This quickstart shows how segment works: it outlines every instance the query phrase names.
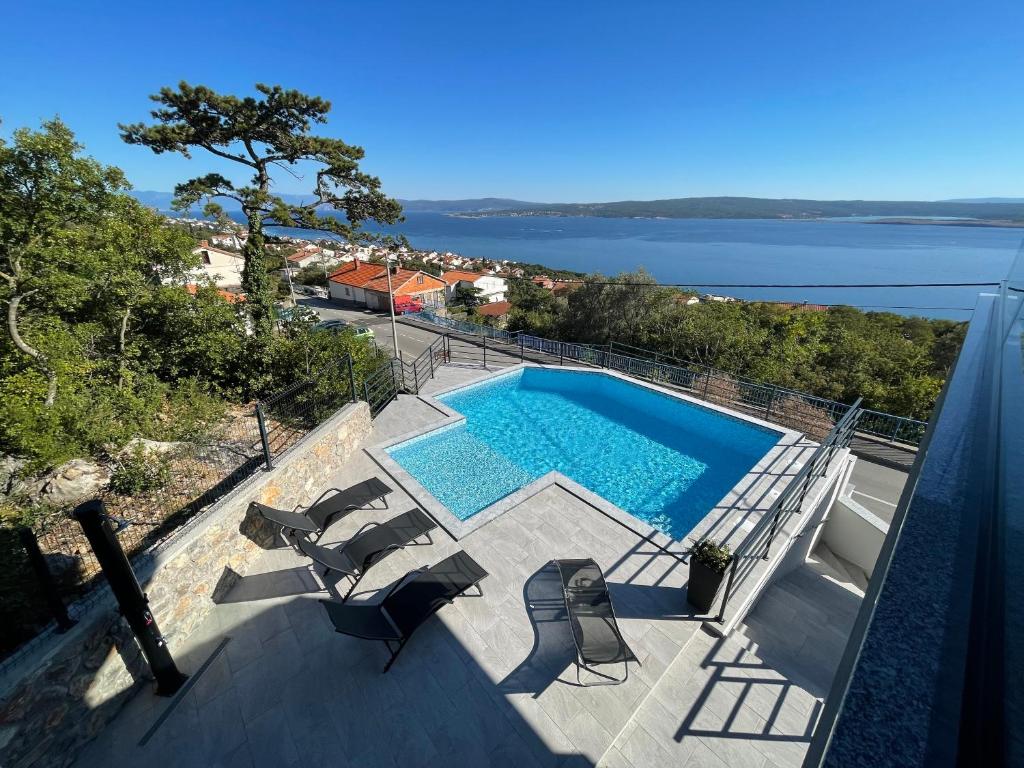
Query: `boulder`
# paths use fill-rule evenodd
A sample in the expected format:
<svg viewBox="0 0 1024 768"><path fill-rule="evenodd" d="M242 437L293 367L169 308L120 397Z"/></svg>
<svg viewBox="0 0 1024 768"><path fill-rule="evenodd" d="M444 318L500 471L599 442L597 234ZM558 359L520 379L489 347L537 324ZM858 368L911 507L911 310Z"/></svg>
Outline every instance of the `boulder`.
<svg viewBox="0 0 1024 768"><path fill-rule="evenodd" d="M96 493L106 485L110 476L108 470L96 462L86 459L74 459L57 468L50 476L43 480L39 487L38 498L42 502L56 506L75 503Z"/></svg>
<svg viewBox="0 0 1024 768"><path fill-rule="evenodd" d="M0 496L7 495L11 495L23 487L23 483L20 474L26 463L25 460L16 458L12 456L4 455L0 457Z"/></svg>
<svg viewBox="0 0 1024 768"><path fill-rule="evenodd" d="M118 454L118 457L133 453L141 448L142 452L147 455L163 455L172 454L180 451L185 444L180 442L165 442L152 440L144 438L134 438L129 440Z"/></svg>

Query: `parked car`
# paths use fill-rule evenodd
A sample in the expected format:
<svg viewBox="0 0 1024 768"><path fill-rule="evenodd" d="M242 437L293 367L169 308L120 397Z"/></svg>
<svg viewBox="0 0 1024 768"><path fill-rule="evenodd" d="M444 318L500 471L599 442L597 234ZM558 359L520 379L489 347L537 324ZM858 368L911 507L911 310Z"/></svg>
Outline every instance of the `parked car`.
<svg viewBox="0 0 1024 768"><path fill-rule="evenodd" d="M313 327L317 330L326 330L339 333L349 329L353 330L356 338L372 340L375 336L373 329L363 325L356 325L345 320L338 319L321 321Z"/></svg>
<svg viewBox="0 0 1024 768"><path fill-rule="evenodd" d="M394 310L396 314L416 312L422 311L423 307L422 301L416 297L406 296L395 296L393 300L394 302Z"/></svg>

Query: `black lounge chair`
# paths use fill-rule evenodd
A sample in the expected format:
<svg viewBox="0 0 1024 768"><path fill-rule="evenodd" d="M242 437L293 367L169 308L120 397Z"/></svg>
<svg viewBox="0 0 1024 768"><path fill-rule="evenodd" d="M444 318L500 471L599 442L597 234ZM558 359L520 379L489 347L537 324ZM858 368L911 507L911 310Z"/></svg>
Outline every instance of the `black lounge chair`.
<svg viewBox="0 0 1024 768"><path fill-rule="evenodd" d="M640 663L621 635L603 573L595 561L589 559L565 559L553 561L560 572L566 608L573 638L577 651L577 679L580 686L621 684L628 679L628 662L633 661ZM614 664L623 663L625 672L621 679L594 669L594 665ZM581 667L605 680L587 684L582 682L580 675Z"/></svg>
<svg viewBox="0 0 1024 768"><path fill-rule="evenodd" d="M462 550L433 566L410 571L390 589L382 601L374 604L351 604L328 600L321 601L337 632L354 637L384 642L391 655L383 671L388 671L416 629L441 608L475 585L483 595L479 582L488 575L472 558Z"/></svg>
<svg viewBox="0 0 1024 768"><path fill-rule="evenodd" d="M332 549L316 544L304 533L298 532L294 533L294 543L298 550L325 568L324 575L335 570L351 579L351 586L342 599L346 600L369 568L389 554L415 542L420 536L425 536L429 545L433 543L429 532L437 527L437 523L420 509L414 508L383 523L369 522L355 533L349 541L339 547Z"/></svg>
<svg viewBox="0 0 1024 768"><path fill-rule="evenodd" d="M316 534L317 541L330 525L356 509L366 508L372 501L379 500L384 503L384 509L388 508L387 495L392 492L391 488L376 477L367 480L344 489L332 488L324 492L310 505L306 507L299 505L290 511L273 508L254 501L250 503L250 509L255 508L260 515L269 521L281 527L282 534L291 531Z"/></svg>

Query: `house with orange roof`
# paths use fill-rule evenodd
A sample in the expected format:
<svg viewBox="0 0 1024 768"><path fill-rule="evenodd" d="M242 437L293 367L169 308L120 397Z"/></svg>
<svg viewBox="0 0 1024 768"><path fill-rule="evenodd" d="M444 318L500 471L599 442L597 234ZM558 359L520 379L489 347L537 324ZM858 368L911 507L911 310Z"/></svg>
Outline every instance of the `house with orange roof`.
<svg viewBox="0 0 1024 768"><path fill-rule="evenodd" d="M480 299L485 303L499 302L504 300L507 292L507 281L503 278L492 274L473 272L461 270L450 270L443 273L441 277L446 286L446 298L450 301L459 285L465 285L477 288L480 292Z"/></svg>
<svg viewBox="0 0 1024 768"><path fill-rule="evenodd" d="M388 295L387 272L382 264L371 264L354 259L331 274L328 281L330 298L343 303L366 306L371 309L388 310ZM399 268L392 268L391 283L394 296L419 299L424 306L436 308L444 305L445 283L441 279L420 271Z"/></svg>
<svg viewBox="0 0 1024 768"><path fill-rule="evenodd" d="M504 328L507 323L508 315L512 307L511 303L507 301L499 301L482 305L476 308L476 314L481 317L493 319L495 327Z"/></svg>

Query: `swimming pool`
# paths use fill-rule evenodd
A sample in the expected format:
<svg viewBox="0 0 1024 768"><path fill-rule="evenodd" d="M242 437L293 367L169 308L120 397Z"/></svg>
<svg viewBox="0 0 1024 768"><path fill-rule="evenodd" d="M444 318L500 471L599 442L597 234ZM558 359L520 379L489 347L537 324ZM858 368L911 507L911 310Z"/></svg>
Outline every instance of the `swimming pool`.
<svg viewBox="0 0 1024 768"><path fill-rule="evenodd" d="M513 492L552 471L559 472L673 538L682 539L783 436L778 432L603 373L526 367L437 397L466 419L387 448L385 452L463 522Z"/></svg>

